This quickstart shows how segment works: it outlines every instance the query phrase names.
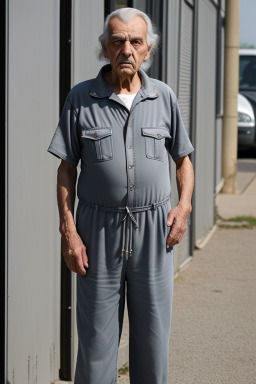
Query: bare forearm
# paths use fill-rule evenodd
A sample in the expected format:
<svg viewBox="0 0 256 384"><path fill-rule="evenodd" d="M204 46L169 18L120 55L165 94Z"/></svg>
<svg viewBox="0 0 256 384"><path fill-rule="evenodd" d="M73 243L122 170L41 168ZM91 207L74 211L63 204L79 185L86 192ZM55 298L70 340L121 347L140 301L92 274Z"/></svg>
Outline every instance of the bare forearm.
<svg viewBox="0 0 256 384"><path fill-rule="evenodd" d="M62 236L62 253L67 265L70 270L84 276L86 273L85 267L89 268L88 257L86 252L86 248L76 230L74 219L74 212L75 190L77 174L76 168L64 161L62 161L58 169L57 184L57 196L60 220L60 232Z"/></svg>
<svg viewBox="0 0 256 384"><path fill-rule="evenodd" d="M176 175L177 185L179 196L179 205L183 207L188 213L190 213L192 209L191 202L194 185L194 176L193 167L191 162L188 156L186 156L186 157L176 162Z"/></svg>
<svg viewBox="0 0 256 384"><path fill-rule="evenodd" d="M187 218L192 209L191 202L194 184L194 176L193 167L191 162L188 156L186 156L177 160L176 161L176 175L178 191L180 200L178 205L169 212L167 221L167 225L171 227L169 234L167 238L167 247L173 246L181 241L182 237L186 230L187 224Z"/></svg>
<svg viewBox="0 0 256 384"><path fill-rule="evenodd" d="M75 193L75 189L77 173L76 168L68 165L62 162L58 170L57 183L57 195L58 207L59 211L60 225L59 230L62 235L69 233L75 232L76 230L74 219L74 209Z"/></svg>

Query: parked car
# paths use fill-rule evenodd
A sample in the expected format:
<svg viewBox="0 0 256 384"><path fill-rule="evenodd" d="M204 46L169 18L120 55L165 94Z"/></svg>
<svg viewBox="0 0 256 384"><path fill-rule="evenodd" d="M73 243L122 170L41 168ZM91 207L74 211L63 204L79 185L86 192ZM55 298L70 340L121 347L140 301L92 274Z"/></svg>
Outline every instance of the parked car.
<svg viewBox="0 0 256 384"><path fill-rule="evenodd" d="M239 84L238 107L238 147L256 147L256 129L255 125L256 107L256 49L240 49L239 52L240 61L239 76Z"/></svg>

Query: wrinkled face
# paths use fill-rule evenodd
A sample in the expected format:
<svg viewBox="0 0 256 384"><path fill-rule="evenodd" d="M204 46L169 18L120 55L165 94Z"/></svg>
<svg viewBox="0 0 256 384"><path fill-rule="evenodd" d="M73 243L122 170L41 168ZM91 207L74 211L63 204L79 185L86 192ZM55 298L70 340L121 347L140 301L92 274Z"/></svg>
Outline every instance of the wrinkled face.
<svg viewBox="0 0 256 384"><path fill-rule="evenodd" d="M116 17L111 19L109 25L109 38L107 44L102 43L104 57L109 59L113 70L117 75L119 77L129 77L134 75L139 69L142 63L149 58L151 47L148 47L147 42L147 25L143 18L137 16L127 23L126 23Z"/></svg>

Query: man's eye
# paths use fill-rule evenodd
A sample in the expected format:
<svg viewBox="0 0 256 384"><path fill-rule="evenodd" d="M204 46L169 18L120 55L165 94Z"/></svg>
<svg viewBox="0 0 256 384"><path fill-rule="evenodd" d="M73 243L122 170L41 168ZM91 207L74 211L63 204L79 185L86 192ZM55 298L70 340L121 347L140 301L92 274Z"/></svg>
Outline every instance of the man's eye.
<svg viewBox="0 0 256 384"><path fill-rule="evenodd" d="M133 40L133 45L136 45L134 46L139 45L140 45L140 41L136 40L134 42Z"/></svg>
<svg viewBox="0 0 256 384"><path fill-rule="evenodd" d="M115 40L114 42L113 40L113 45L117 46L121 44L121 40Z"/></svg>

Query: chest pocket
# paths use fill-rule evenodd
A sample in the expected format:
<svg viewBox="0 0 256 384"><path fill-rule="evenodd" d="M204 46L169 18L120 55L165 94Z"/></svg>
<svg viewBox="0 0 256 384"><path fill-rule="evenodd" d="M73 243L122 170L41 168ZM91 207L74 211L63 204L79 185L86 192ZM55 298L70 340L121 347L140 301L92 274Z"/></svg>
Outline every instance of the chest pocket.
<svg viewBox="0 0 256 384"><path fill-rule="evenodd" d="M167 154L166 145L165 147L166 141L166 139L171 139L171 136L168 128L166 127L144 127L146 128L141 128L142 134L144 136L145 140L145 153L147 158L163 161L165 158Z"/></svg>
<svg viewBox="0 0 256 384"><path fill-rule="evenodd" d="M97 127L91 129L83 130L81 134L81 139L82 137L83 144L85 151L85 155L90 161L94 161L95 159L99 161L103 161L112 159L113 155L112 128L108 127L103 127L101 128Z"/></svg>

